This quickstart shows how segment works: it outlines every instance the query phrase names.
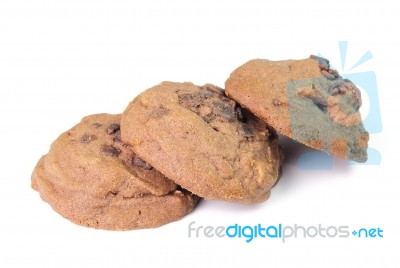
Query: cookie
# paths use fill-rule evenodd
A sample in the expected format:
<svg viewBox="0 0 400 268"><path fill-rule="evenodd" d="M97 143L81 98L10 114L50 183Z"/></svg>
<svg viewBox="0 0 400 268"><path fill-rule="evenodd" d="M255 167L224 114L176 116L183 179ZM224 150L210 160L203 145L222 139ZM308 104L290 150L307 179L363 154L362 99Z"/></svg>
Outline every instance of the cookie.
<svg viewBox="0 0 400 268"><path fill-rule="evenodd" d="M184 188L206 199L223 200L250 204L264 201L269 197L271 188L279 178L282 154L276 133L263 122L239 106L232 100L226 97L222 89L212 85L196 86L191 83L164 82L138 95L128 106L122 116L121 123L122 140L131 145L136 154L166 176Z"/></svg>
<svg viewBox="0 0 400 268"><path fill-rule="evenodd" d="M339 158L352 160L358 162L365 162L367 158L367 151L369 135L364 128L359 110L362 103L360 90L349 80L342 78L337 71L331 69L328 60L320 57L312 56L308 59L298 60L272 61L261 59L252 60L233 71L225 84L226 88L226 94L266 122L281 133L312 148L324 151Z"/></svg>
<svg viewBox="0 0 400 268"><path fill-rule="evenodd" d="M68 131L60 135L52 144L49 153L40 159L32 175L32 187L39 192L42 199L50 204L61 215L75 223L90 227L112 230L122 230L157 227L179 219L190 212L198 202L199 198L182 189L132 152L131 148L120 140L120 115L98 114L84 117L81 122Z"/></svg>

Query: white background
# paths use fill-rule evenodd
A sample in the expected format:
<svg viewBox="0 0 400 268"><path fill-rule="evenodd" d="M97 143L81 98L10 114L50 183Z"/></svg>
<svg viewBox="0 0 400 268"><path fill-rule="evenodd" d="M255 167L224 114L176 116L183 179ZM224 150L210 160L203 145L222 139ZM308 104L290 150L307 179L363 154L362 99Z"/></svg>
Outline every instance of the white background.
<svg viewBox="0 0 400 268"><path fill-rule="evenodd" d="M398 76L398 29L399 21L394 2L386 1L201 1L107 1L71 0L67 1L45 0L0 0L0 267L130 267L181 266L204 267L212 264L229 267L399 267L400 240L398 153ZM369 49L374 58L353 71L376 71L384 132L371 135L370 145L380 151L382 158L381 166L352 166L335 159L333 170L317 171L299 170L296 157L304 150L301 146L287 145L287 161L280 184L274 188L269 201L253 207L212 201L203 201L195 211L182 220L156 229L121 232L95 230L74 225L57 214L30 187L30 175L38 159L48 151L50 143L62 132L76 124L83 115L102 112L120 113L131 99L140 92L164 80L193 82L197 84L212 83L223 86L231 71L251 58L283 59L307 57L311 54L321 53L339 66L338 41L349 41L347 60L349 68ZM285 243L269 239L257 239L248 244L242 239L188 238L187 227L192 220L198 225L261 224L346 225L357 227L381 227L384 231L384 238L366 239L292 239Z"/></svg>

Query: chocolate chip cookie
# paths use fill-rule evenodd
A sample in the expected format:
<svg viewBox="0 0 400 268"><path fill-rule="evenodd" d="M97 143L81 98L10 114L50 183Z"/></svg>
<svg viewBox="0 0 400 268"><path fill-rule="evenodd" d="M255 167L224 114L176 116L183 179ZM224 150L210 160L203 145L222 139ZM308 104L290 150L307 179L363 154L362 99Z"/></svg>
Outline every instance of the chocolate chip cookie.
<svg viewBox="0 0 400 268"><path fill-rule="evenodd" d="M349 79L344 79L334 70L330 68L329 60L312 55L310 58L302 60L271 61L262 59L251 60L235 70L226 82L226 94L269 124L279 132L310 147L327 152L337 157L362 162L367 161L367 151L369 135L363 126L359 109L362 103L360 90Z"/></svg>
<svg viewBox="0 0 400 268"><path fill-rule="evenodd" d="M282 154L276 133L263 122L225 96L223 89L209 84L202 86L196 86L191 83L164 82L138 95L128 106L122 116L121 122L122 140L131 145L137 155L176 183L196 194L207 199L232 201L244 203L257 203L265 200L269 197L271 188L279 178Z"/></svg>
<svg viewBox="0 0 400 268"><path fill-rule="evenodd" d="M156 227L163 225L181 218L192 210L198 201L198 197L182 189L132 152L131 148L121 141L120 120L120 115L99 114L84 117L80 123L61 135L52 143L50 151L40 159L32 175L32 187L39 192L43 200L47 202L61 215L78 224L90 227L113 230L121 230Z"/></svg>

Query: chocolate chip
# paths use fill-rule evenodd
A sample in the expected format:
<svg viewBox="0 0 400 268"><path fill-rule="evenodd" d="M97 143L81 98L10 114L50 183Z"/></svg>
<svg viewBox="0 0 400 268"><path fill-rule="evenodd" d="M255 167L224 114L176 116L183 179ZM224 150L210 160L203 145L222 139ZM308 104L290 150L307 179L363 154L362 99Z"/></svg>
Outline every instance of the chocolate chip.
<svg viewBox="0 0 400 268"><path fill-rule="evenodd" d="M228 103L216 101L212 103L212 109L215 114L220 116L228 120L234 119L236 114L234 104L229 102Z"/></svg>
<svg viewBox="0 0 400 268"><path fill-rule="evenodd" d="M325 59L325 58L313 55L311 55L310 58L311 58L318 61L319 63L319 67L320 65L321 70L329 70L330 67L329 60Z"/></svg>
<svg viewBox="0 0 400 268"><path fill-rule="evenodd" d="M162 106L158 107L155 111L155 115L158 117L162 117L166 115L168 115L169 111L169 110Z"/></svg>
<svg viewBox="0 0 400 268"><path fill-rule="evenodd" d="M204 121L208 123L212 122L214 119L215 121L216 115L212 113L209 114L205 115L203 118Z"/></svg>
<svg viewBox="0 0 400 268"><path fill-rule="evenodd" d="M334 80L336 78L335 75L332 74L325 70L322 70L321 73L329 80Z"/></svg>
<svg viewBox="0 0 400 268"><path fill-rule="evenodd" d="M254 139L255 137L255 135L252 129L246 124L241 124L241 125L238 130L240 135L241 135L247 139L247 140Z"/></svg>
<svg viewBox="0 0 400 268"><path fill-rule="evenodd" d="M272 142L274 140L278 139L279 136L278 135L275 129L268 125L266 125L266 127L270 135L268 139L268 140Z"/></svg>
<svg viewBox="0 0 400 268"><path fill-rule="evenodd" d="M328 71L329 69L326 65L320 64L319 63L319 67L321 70L325 70Z"/></svg>
<svg viewBox="0 0 400 268"><path fill-rule="evenodd" d="M202 95L204 99L211 99L214 95L214 93L210 91L206 91L202 92Z"/></svg>
<svg viewBox="0 0 400 268"><path fill-rule="evenodd" d="M326 112L327 110L327 105L322 103L315 103L316 105L321 111Z"/></svg>
<svg viewBox="0 0 400 268"><path fill-rule="evenodd" d="M334 95L333 96L338 94L341 93L341 92L339 88L342 84L341 82L337 83L339 82L335 83L328 88L328 92L330 95Z"/></svg>
<svg viewBox="0 0 400 268"><path fill-rule="evenodd" d="M121 150L111 145L109 145L103 144L101 148L101 153L105 156L107 156L118 157L121 152Z"/></svg>
<svg viewBox="0 0 400 268"><path fill-rule="evenodd" d="M122 131L118 130L114 133L114 137L116 141L121 141L121 132Z"/></svg>
<svg viewBox="0 0 400 268"><path fill-rule="evenodd" d="M230 121L237 118L236 103L232 100L224 96L220 95L224 93L223 89L209 85L205 85L207 86L201 87L202 91L191 93L182 93L178 95L179 104L193 112L202 117L205 122L209 123L217 119L221 121Z"/></svg>
<svg viewBox="0 0 400 268"><path fill-rule="evenodd" d="M117 124L113 123L115 124L111 124L107 127L106 132L106 133L110 135L113 134L119 130L120 130L120 126L121 125Z"/></svg>
<svg viewBox="0 0 400 268"><path fill-rule="evenodd" d="M340 76L339 75L338 71L332 69L331 68L328 72L336 77Z"/></svg>
<svg viewBox="0 0 400 268"><path fill-rule="evenodd" d="M91 142L92 141L97 139L98 138L94 135L90 135L92 134L85 133L80 139L80 142L86 144Z"/></svg>
<svg viewBox="0 0 400 268"><path fill-rule="evenodd" d="M335 87L331 89L330 92L331 95L334 96L340 93L339 88L337 87Z"/></svg>
<svg viewBox="0 0 400 268"><path fill-rule="evenodd" d="M238 120L244 123L246 122L246 117L244 115L242 108L238 105L237 104L235 108L236 114L236 118L237 116Z"/></svg>
<svg viewBox="0 0 400 268"><path fill-rule="evenodd" d="M319 108L317 109L319 109L324 112L327 112L327 103L323 96L319 95L312 98L313 103Z"/></svg>
<svg viewBox="0 0 400 268"><path fill-rule="evenodd" d="M339 89L339 93L344 94L348 91L348 89L345 84L341 85L340 85L338 89Z"/></svg>
<svg viewBox="0 0 400 268"><path fill-rule="evenodd" d="M361 92L360 91L351 81L347 79L343 79L343 81L341 81L332 85L328 90L329 94L333 96L340 94L344 95L346 94L350 94L352 99L351 102L355 111L358 111L362 104L361 96Z"/></svg>
<svg viewBox="0 0 400 268"><path fill-rule="evenodd" d="M142 159L137 156L134 156L132 163L135 165L140 167L146 170L150 170L154 168L146 162L142 160Z"/></svg>
<svg viewBox="0 0 400 268"><path fill-rule="evenodd" d="M330 87L328 90L329 94L333 96L339 94L344 94L349 90L348 86L348 82L347 84L342 82L338 82L331 86Z"/></svg>
<svg viewBox="0 0 400 268"><path fill-rule="evenodd" d="M180 94L179 93L178 98L180 104L184 104L186 102L191 101L189 100L193 99L193 98L191 94Z"/></svg>
<svg viewBox="0 0 400 268"><path fill-rule="evenodd" d="M91 125L94 126L96 128L98 128L102 126L102 124L96 122Z"/></svg>
<svg viewBox="0 0 400 268"><path fill-rule="evenodd" d="M224 94L224 90L223 89L216 86L209 84L207 84L201 87L200 88L204 90L205 90L222 95Z"/></svg>
<svg viewBox="0 0 400 268"><path fill-rule="evenodd" d="M178 95L178 99L180 104L187 108L199 107L204 101L205 97L204 94L198 93L186 93L184 94L180 94Z"/></svg>
<svg viewBox="0 0 400 268"><path fill-rule="evenodd" d="M312 55L309 57L311 58L318 61L319 63L319 67L322 74L329 80L335 80L336 78L340 78L338 71L331 69L330 68L329 60L326 59L318 56Z"/></svg>

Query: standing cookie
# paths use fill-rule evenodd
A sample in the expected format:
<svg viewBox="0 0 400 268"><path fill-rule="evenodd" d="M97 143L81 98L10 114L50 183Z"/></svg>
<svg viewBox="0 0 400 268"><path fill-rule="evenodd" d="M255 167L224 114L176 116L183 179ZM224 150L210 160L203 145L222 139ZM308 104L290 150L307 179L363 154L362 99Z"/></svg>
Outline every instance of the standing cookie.
<svg viewBox="0 0 400 268"><path fill-rule="evenodd" d="M361 95L359 90L350 80L341 78L337 71L331 69L328 60L320 57L312 56L308 59L300 60L270 61L261 59L251 60L234 71L226 82L226 94L269 124L279 132L312 148L322 150L340 158L363 162L367 161L367 151L369 135L363 126L359 109L361 105Z"/></svg>
<svg viewBox="0 0 400 268"><path fill-rule="evenodd" d="M132 101L124 112L121 120L122 140L131 145L135 153L173 181L192 192L207 199L225 200L246 203L255 203L263 201L269 197L271 188L279 178L282 155L276 133L260 120L244 110L233 101L225 96L223 90L213 85L196 86L191 83L182 83L164 82L141 94Z"/></svg>
<svg viewBox="0 0 400 268"><path fill-rule="evenodd" d="M114 230L121 230L156 227L180 219L194 208L199 198L184 190L179 190L177 185L134 154L128 145L123 143L120 138L120 115L97 114L85 117L79 124L61 135L52 144L49 153L41 158L32 174L32 187L39 192L43 200L47 202L61 215L78 224L90 227Z"/></svg>

